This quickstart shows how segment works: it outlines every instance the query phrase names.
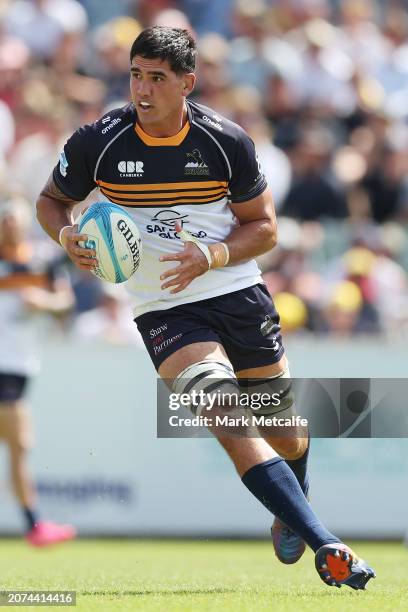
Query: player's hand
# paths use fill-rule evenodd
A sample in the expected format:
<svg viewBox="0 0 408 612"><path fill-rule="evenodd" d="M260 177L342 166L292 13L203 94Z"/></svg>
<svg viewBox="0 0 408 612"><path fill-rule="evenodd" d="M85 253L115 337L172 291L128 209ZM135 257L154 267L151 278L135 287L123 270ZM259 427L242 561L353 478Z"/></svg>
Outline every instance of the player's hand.
<svg viewBox="0 0 408 612"><path fill-rule="evenodd" d="M175 287L169 292L173 294L180 292L186 288L194 279L208 271L209 266L206 257L198 247L192 242L185 242L182 253L165 255L160 257L160 262L172 261L180 263L177 266L166 271L160 276L160 280L165 282L161 284L161 289L166 289L170 287ZM176 232L180 232L182 227L180 222L176 222Z"/></svg>
<svg viewBox="0 0 408 612"><path fill-rule="evenodd" d="M95 268L98 264L95 250L82 247L78 244L81 242L86 242L89 237L85 234L78 233L78 225L73 226L67 226L63 231L61 237L61 243L68 256L75 265L81 269L90 271Z"/></svg>

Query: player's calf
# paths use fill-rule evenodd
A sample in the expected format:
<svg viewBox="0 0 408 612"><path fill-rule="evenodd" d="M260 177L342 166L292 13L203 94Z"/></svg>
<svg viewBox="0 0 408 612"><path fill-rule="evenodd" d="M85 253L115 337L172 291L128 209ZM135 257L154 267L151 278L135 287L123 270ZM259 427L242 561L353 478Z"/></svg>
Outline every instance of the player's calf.
<svg viewBox="0 0 408 612"><path fill-rule="evenodd" d="M289 369L287 368L276 376L264 379L252 379L240 380L241 386L255 401L250 403L254 416L275 417L282 419L289 419L296 414L294 399ZM307 496L309 485L307 470L307 465L309 445L309 438L307 430L284 426L270 426L266 427L258 426L259 432L273 449L284 458L296 477L303 492ZM272 541L277 558L284 564L292 564L297 562L304 554L306 546L304 540L276 516L271 529ZM254 402L260 397L267 398L268 394L271 399L260 406Z"/></svg>

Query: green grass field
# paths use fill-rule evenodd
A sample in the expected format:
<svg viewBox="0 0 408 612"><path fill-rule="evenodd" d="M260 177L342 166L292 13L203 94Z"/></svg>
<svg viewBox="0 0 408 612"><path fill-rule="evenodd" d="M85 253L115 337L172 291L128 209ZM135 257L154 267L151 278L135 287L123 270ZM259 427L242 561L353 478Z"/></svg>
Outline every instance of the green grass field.
<svg viewBox="0 0 408 612"><path fill-rule="evenodd" d="M398 544L353 543L359 554L371 562L377 573L377 579L370 581L367 592L357 592L345 587L338 589L325 586L318 577L314 569L312 552L308 551L298 564L285 567L275 559L271 542L203 541L171 541L119 540L79 541L50 550L33 550L19 540L0 540L0 590L77 590L77 609L89 611L96 610L120 612L124 610L187 611L216 610L225 611L294 610L324 612L408 610L408 549Z"/></svg>

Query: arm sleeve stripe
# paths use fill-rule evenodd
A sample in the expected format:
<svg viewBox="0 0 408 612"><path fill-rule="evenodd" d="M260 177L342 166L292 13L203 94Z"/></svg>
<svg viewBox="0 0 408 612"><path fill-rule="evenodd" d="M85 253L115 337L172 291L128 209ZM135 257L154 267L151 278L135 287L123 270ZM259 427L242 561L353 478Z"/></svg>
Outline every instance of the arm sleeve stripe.
<svg viewBox="0 0 408 612"><path fill-rule="evenodd" d="M95 168L94 174L94 178L95 184L97 181L97 174L100 163L105 153L112 143L128 129L133 126L133 123L131 123L126 126L113 137L107 144L101 153L97 161Z"/></svg>
<svg viewBox="0 0 408 612"><path fill-rule="evenodd" d="M251 190L247 191L243 194L230 197L232 203L234 204L243 203L251 200L263 193L268 186L265 177L262 175L259 180L256 184Z"/></svg>
<svg viewBox="0 0 408 612"><path fill-rule="evenodd" d="M220 143L218 141L207 129L197 123L193 120L193 124L200 129L206 133L216 144L222 153L224 157L227 164L229 175L229 180L231 180L232 176L232 172L230 163L226 154Z"/></svg>

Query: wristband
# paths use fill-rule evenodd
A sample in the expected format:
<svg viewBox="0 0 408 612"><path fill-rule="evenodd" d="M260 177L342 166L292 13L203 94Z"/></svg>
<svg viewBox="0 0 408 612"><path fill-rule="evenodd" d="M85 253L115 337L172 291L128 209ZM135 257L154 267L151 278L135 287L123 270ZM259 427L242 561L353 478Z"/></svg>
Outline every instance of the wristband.
<svg viewBox="0 0 408 612"><path fill-rule="evenodd" d="M195 237L185 230L181 230L178 235L182 241L187 242L191 242L195 244L199 248L206 258L208 264L208 268L210 271L212 264L212 259L211 254L209 248Z"/></svg>
<svg viewBox="0 0 408 612"><path fill-rule="evenodd" d="M223 246L225 251L226 257L225 263L223 264L225 268L229 262L230 256L229 248L227 244L223 242L218 243Z"/></svg>
<svg viewBox="0 0 408 612"><path fill-rule="evenodd" d="M73 227L71 225L67 225L63 227L62 227L59 232L59 242L61 246L65 249L65 247L61 240L62 239L62 235L64 230L69 227Z"/></svg>
<svg viewBox="0 0 408 612"><path fill-rule="evenodd" d="M213 269L225 267L228 262L229 258L229 249L227 253L228 246L224 243L219 242L211 245L210 250L211 255L212 259L212 263L211 268Z"/></svg>

